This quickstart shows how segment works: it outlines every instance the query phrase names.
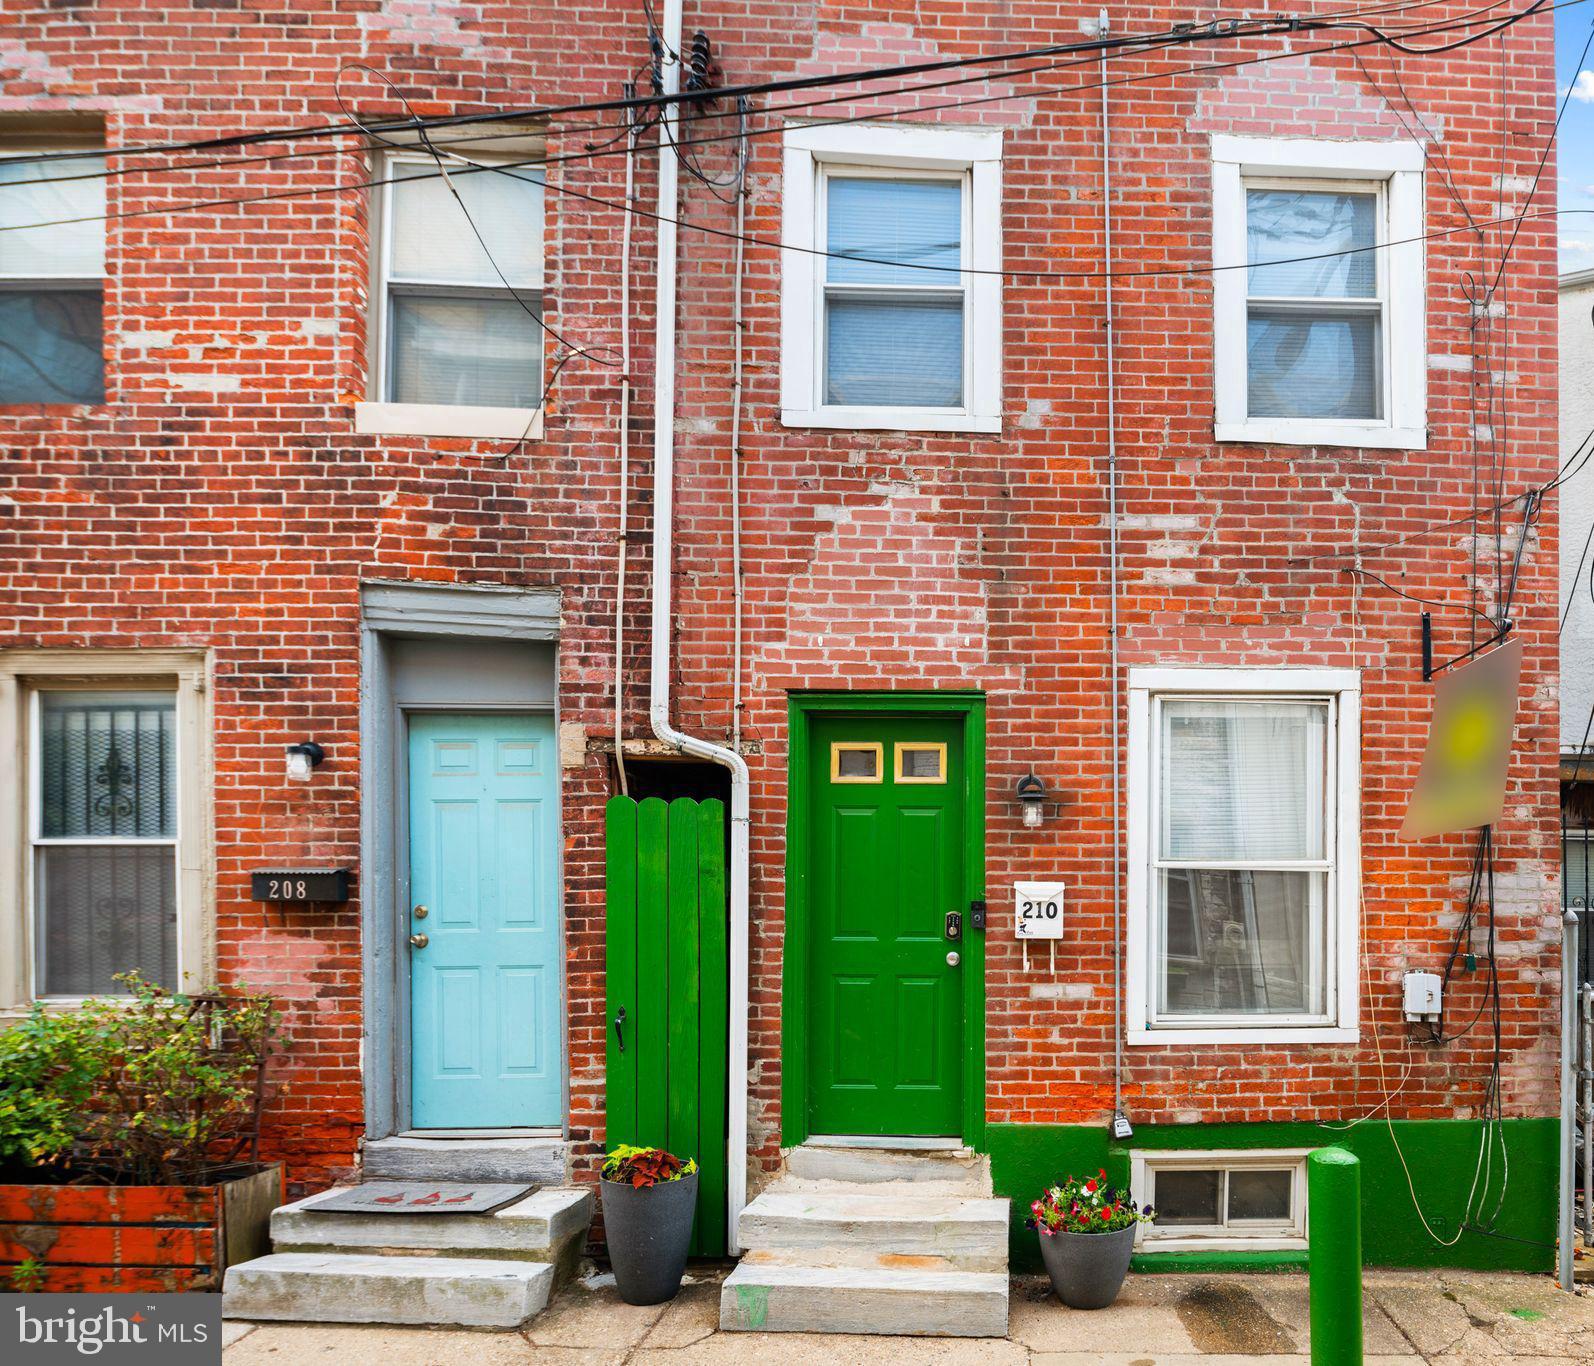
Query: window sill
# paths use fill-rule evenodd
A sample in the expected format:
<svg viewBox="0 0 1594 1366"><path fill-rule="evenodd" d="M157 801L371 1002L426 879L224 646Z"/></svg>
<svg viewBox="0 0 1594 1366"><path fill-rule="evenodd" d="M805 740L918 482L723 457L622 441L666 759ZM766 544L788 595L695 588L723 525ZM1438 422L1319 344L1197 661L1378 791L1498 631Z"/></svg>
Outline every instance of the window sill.
<svg viewBox="0 0 1594 1366"><path fill-rule="evenodd" d="M835 406L816 409L781 409L781 422L788 427L811 427L837 429L965 433L1000 433L1002 424L1001 414L982 415L934 409Z"/></svg>
<svg viewBox="0 0 1594 1366"><path fill-rule="evenodd" d="M1160 1235L1144 1234L1135 1247L1135 1254L1206 1252L1287 1252L1308 1250L1308 1243L1305 1236L1291 1229L1273 1233L1249 1235L1237 1232L1179 1235L1168 1234Z"/></svg>
<svg viewBox="0 0 1594 1366"><path fill-rule="evenodd" d="M1206 1028L1178 1027L1148 1029L1131 1027L1126 1033L1129 1046L1146 1047L1197 1044L1216 1044L1248 1046L1355 1043L1359 1041L1359 1028L1334 1025L1311 1025L1249 1028L1226 1026Z"/></svg>
<svg viewBox="0 0 1594 1366"><path fill-rule="evenodd" d="M1427 449L1427 430L1421 427L1397 427L1381 424L1365 424L1284 419L1258 419L1239 422L1217 421L1213 427L1216 441L1252 444L1275 444L1412 450L1419 451Z"/></svg>
<svg viewBox="0 0 1594 1366"><path fill-rule="evenodd" d="M355 432L362 434L447 437L492 440L540 440L543 433L543 410L535 409L373 402L357 402L355 406Z"/></svg>

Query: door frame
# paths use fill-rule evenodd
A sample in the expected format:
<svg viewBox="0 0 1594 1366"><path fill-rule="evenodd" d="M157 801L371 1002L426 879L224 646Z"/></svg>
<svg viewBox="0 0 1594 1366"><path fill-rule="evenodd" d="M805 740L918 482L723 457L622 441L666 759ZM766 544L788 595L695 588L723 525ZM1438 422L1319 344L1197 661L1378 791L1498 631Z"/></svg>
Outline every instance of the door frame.
<svg viewBox="0 0 1594 1366"><path fill-rule="evenodd" d="M781 1144L788 1149L808 1140L808 1024L810 1000L809 927L811 844L809 824L813 776L810 761L811 719L816 716L930 716L962 722L965 823L965 901L985 897L985 695L966 691L838 692L794 692L788 693L788 778L786 820L786 883L781 1022ZM970 927L965 905L965 930L959 945L963 958L962 1142L979 1152L985 1149L985 936Z"/></svg>
<svg viewBox="0 0 1594 1366"><path fill-rule="evenodd" d="M400 706L388 644L399 637L449 637L467 647L471 642L511 641L552 645L557 840L556 845L560 956L562 1108L560 1133L568 1137L570 1110L568 966L563 857L564 773L558 750L560 719L559 674L560 596L555 590L486 588L370 580L361 582L359 755L360 863L358 882L362 975L362 1084L366 1140L406 1133L411 1127L409 956L405 942L409 928L407 711L548 713L549 707L516 703L497 705L466 698ZM470 1133L507 1134L509 1130L483 1130Z"/></svg>

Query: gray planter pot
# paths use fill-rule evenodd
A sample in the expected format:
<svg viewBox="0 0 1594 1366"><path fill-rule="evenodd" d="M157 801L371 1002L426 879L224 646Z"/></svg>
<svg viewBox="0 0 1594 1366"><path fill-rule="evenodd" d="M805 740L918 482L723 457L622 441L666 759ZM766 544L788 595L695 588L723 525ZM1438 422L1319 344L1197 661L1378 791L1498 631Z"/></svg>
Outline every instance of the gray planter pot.
<svg viewBox="0 0 1594 1366"><path fill-rule="evenodd" d="M1133 1250L1136 1228L1132 1225L1113 1233L1039 1233L1041 1250L1052 1285L1062 1302L1071 1308L1090 1310L1108 1307L1115 1301L1128 1271Z"/></svg>
<svg viewBox="0 0 1594 1366"><path fill-rule="evenodd" d="M694 1224L698 1186L698 1172L678 1180L640 1189L606 1180L599 1181L607 1247L621 1298L631 1305L649 1305L667 1302L678 1293L683 1277Z"/></svg>

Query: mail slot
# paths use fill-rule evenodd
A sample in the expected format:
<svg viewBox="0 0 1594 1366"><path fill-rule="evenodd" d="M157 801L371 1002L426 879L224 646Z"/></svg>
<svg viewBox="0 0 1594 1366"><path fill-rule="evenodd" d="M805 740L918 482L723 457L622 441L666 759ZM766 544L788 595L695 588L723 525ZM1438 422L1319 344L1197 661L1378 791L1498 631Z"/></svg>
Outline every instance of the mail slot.
<svg viewBox="0 0 1594 1366"><path fill-rule="evenodd" d="M251 872L251 896L253 900L280 903L343 903L349 900L349 869L274 869Z"/></svg>

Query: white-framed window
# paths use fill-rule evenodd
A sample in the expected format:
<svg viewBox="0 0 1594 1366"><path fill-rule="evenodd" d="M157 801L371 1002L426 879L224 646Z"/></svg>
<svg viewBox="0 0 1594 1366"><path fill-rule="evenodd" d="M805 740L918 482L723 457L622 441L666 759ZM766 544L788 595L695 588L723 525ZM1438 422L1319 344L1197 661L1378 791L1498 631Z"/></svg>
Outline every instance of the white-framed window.
<svg viewBox="0 0 1594 1366"><path fill-rule="evenodd" d="M132 970L167 988L192 990L210 982L211 790L205 655L187 651L0 651L0 751L21 757L0 783L0 1014L38 1000L62 1005L124 991L113 975Z"/></svg>
<svg viewBox="0 0 1594 1366"><path fill-rule="evenodd" d="M953 432L1001 431L1001 132L893 124L787 128L784 140L781 401L783 422L791 426Z"/></svg>
<svg viewBox="0 0 1594 1366"><path fill-rule="evenodd" d="M1217 135L1212 140L1213 196L1215 435L1221 441L1422 449L1426 447L1425 289L1423 235L1423 150L1417 143L1273 139Z"/></svg>
<svg viewBox="0 0 1594 1366"><path fill-rule="evenodd" d="M1359 674L1351 669L1152 668L1130 670L1127 925L1128 1042L1132 1045L1221 1042L1251 1044L1354 1041L1358 1034L1356 956L1359 919Z"/></svg>
<svg viewBox="0 0 1594 1366"><path fill-rule="evenodd" d="M470 166L445 157L446 180L435 158L420 150L383 155L374 218L370 401L356 405L356 430L386 434L455 436L513 440L541 435L541 401L545 381L543 173L524 154L470 155ZM478 170L476 164L499 164L500 170Z"/></svg>
<svg viewBox="0 0 1594 1366"><path fill-rule="evenodd" d="M1139 1226L1136 1243L1144 1251L1236 1250L1261 1251L1306 1249L1307 1245L1306 1159L1310 1149L1290 1150L1166 1151L1135 1150L1131 1155L1131 1188L1136 1204L1153 1206L1155 1219Z"/></svg>
<svg viewBox="0 0 1594 1366"><path fill-rule="evenodd" d="M74 146L29 147L25 150L0 151L0 404L96 404L104 402L103 308L105 265L105 158L97 157L38 160L47 152L84 150ZM28 229L24 225L82 218L93 220Z"/></svg>

